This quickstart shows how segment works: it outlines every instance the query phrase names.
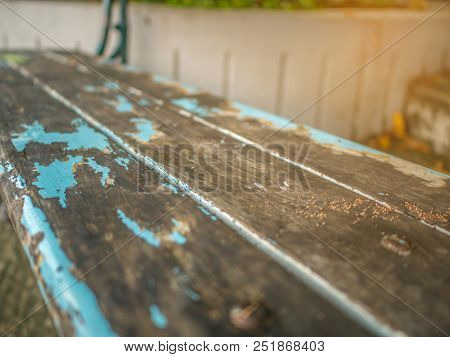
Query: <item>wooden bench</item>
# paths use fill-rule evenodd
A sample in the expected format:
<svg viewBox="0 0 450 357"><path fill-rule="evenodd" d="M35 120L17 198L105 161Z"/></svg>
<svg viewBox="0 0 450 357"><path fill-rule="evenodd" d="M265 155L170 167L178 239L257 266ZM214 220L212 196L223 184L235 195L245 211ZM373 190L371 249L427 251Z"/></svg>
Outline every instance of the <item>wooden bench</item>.
<svg viewBox="0 0 450 357"><path fill-rule="evenodd" d="M449 177L303 125L238 103L233 103L185 85L120 66L102 63L86 55L48 52L4 52L0 54L0 131L2 195L59 333L63 335L191 336L243 335L448 335L450 331L450 272Z"/></svg>

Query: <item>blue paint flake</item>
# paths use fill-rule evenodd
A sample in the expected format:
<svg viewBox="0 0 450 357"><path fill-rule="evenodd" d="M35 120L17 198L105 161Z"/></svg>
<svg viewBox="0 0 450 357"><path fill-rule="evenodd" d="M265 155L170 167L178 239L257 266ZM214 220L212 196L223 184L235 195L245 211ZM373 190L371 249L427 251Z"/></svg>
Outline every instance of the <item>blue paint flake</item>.
<svg viewBox="0 0 450 357"><path fill-rule="evenodd" d="M186 288L184 291L189 298L194 301L199 301L201 297L200 296L198 293L189 288Z"/></svg>
<svg viewBox="0 0 450 357"><path fill-rule="evenodd" d="M4 163L0 163L0 174L2 174L6 172L8 173L12 171L14 167L9 161L5 161Z"/></svg>
<svg viewBox="0 0 450 357"><path fill-rule="evenodd" d="M9 178L9 180L19 189L23 189L26 187L26 183L22 176L20 175L14 176L14 175Z"/></svg>
<svg viewBox="0 0 450 357"><path fill-rule="evenodd" d="M41 233L42 237L37 246L40 257L40 274L48 294L44 293L44 289L40 286L43 295L48 297L47 301L54 296L53 300L60 309L67 313L72 323L74 330L76 336L117 336L113 330L100 309L95 295L85 282L79 281L71 272L73 269L73 264L63 250L58 239L54 233L45 215L41 209L34 206L30 196L25 196L21 221L22 224L31 236ZM25 249L29 259L33 264L33 259L27 246Z"/></svg>
<svg viewBox="0 0 450 357"><path fill-rule="evenodd" d="M139 105L144 106L150 106L153 104L146 98L142 98L138 101Z"/></svg>
<svg viewBox="0 0 450 357"><path fill-rule="evenodd" d="M104 86L106 89L115 90L119 90L120 88L120 87L117 82L107 81L104 82Z"/></svg>
<svg viewBox="0 0 450 357"><path fill-rule="evenodd" d="M176 194L180 194L180 192L177 187L169 183L163 182L162 185L164 187Z"/></svg>
<svg viewBox="0 0 450 357"><path fill-rule="evenodd" d="M21 126L25 129L22 133L12 133L13 138L12 142L17 151L23 151L28 144L32 142L44 144L65 143L67 150L87 149L91 149L95 148L101 150L110 149L107 137L88 126L88 125L79 118L72 120L72 124L77 128L74 132L47 132L40 123L36 121L29 125L25 124Z"/></svg>
<svg viewBox="0 0 450 357"><path fill-rule="evenodd" d="M184 89L184 91L191 95L196 94L200 92L199 88L196 87L186 83L178 82L177 83L178 85Z"/></svg>
<svg viewBox="0 0 450 357"><path fill-rule="evenodd" d="M12 171L14 167L8 160L7 162L6 160L5 165L6 170L8 173Z"/></svg>
<svg viewBox="0 0 450 357"><path fill-rule="evenodd" d="M162 313L158 306L154 304L152 304L149 309L150 313L151 320L156 327L160 329L163 329L167 327L168 323L166 316Z"/></svg>
<svg viewBox="0 0 450 357"><path fill-rule="evenodd" d="M88 157L87 160L88 165L91 166L96 173L100 173L102 175L101 179L101 183L104 187L106 184L106 180L107 180L109 176L110 170L108 167L98 164L92 157Z"/></svg>
<svg viewBox="0 0 450 357"><path fill-rule="evenodd" d="M4 163L0 163L0 174L4 174L6 172L8 173L12 171L14 167L9 161L5 161Z"/></svg>
<svg viewBox="0 0 450 357"><path fill-rule="evenodd" d="M122 166L128 170L128 165L130 161L130 159L128 158L118 157L114 159L118 165Z"/></svg>
<svg viewBox="0 0 450 357"><path fill-rule="evenodd" d="M369 153L377 155L387 155L379 151L352 141L345 139L339 137L322 131L308 126L305 126L308 130L310 138L315 141L321 144L327 145L331 145L346 149L360 152L364 153Z"/></svg>
<svg viewBox="0 0 450 357"><path fill-rule="evenodd" d="M122 210L118 209L117 208L117 212L118 216L126 227L130 230L138 237L142 239L147 243L155 247L159 247L160 246L160 242L158 238L150 231L146 229L142 229L138 224L138 223L133 220L125 215L125 214Z"/></svg>
<svg viewBox="0 0 450 357"><path fill-rule="evenodd" d="M145 118L131 118L130 121L135 125L137 132L138 133L135 133L129 132L125 134L136 139L144 142L148 142L155 133L153 129L152 122L149 120Z"/></svg>
<svg viewBox="0 0 450 357"><path fill-rule="evenodd" d="M290 122L290 120L286 118L269 113L246 105L238 102L234 102L233 105L235 108L239 110L239 118L242 119L248 117L269 121L275 126L279 128L288 129L293 129L297 127L297 124L294 122Z"/></svg>
<svg viewBox="0 0 450 357"><path fill-rule="evenodd" d="M172 218L171 220L175 227L174 228L170 235L170 239L177 244L182 245L184 245L187 241L186 237L185 237L178 231L176 230L180 227L181 223L176 220Z"/></svg>
<svg viewBox="0 0 450 357"><path fill-rule="evenodd" d="M163 75L159 74L154 74L152 77L153 82L161 84L169 84L173 82L167 77Z"/></svg>
<svg viewBox="0 0 450 357"><path fill-rule="evenodd" d="M176 98L178 99L173 99L171 100L172 104L173 104L182 108L191 113L193 113L202 117L206 117L211 115L210 111L207 107L200 105L197 99L195 98Z"/></svg>
<svg viewBox="0 0 450 357"><path fill-rule="evenodd" d="M444 173L437 171L434 170L429 168L425 168L425 169L427 172L432 174L435 175L442 177L446 179L450 179L450 175L448 175Z"/></svg>
<svg viewBox="0 0 450 357"><path fill-rule="evenodd" d="M133 112L133 105L125 96L121 95L117 95L116 98L117 99L116 110L121 113Z"/></svg>
<svg viewBox="0 0 450 357"><path fill-rule="evenodd" d="M289 129L293 129L297 127L297 124L286 118L257 109L235 101L232 106L239 111L238 117L239 119L250 118L254 118L267 121L280 128ZM207 117L216 114L222 114L224 109L218 108L210 108L200 105L199 101L195 98L184 97L184 98L171 99L173 104L183 108L187 111L198 115L202 117Z"/></svg>
<svg viewBox="0 0 450 357"><path fill-rule="evenodd" d="M170 234L170 236L171 240L177 244L182 245L184 245L187 241L187 240L180 232L176 231L175 231Z"/></svg>
<svg viewBox="0 0 450 357"><path fill-rule="evenodd" d="M217 217L216 216L212 214L204 208L203 207L198 205L197 207L198 207L203 214L211 218L211 220L216 221L217 221Z"/></svg>
<svg viewBox="0 0 450 357"><path fill-rule="evenodd" d="M8 178L11 183L12 183L19 189L23 189L26 187L26 183L24 179L21 175L12 175ZM9 173L14 169L14 165L9 162L10 161L5 161L4 164L0 163L0 174Z"/></svg>
<svg viewBox="0 0 450 357"><path fill-rule="evenodd" d="M66 197L65 193L68 188L73 187L77 185L72 169L73 165L82 161L82 156L68 156L68 161L60 161L56 159L48 166L43 166L38 163L34 165L39 174L37 181L32 184L40 188L39 193L44 199L51 198L58 198L60 204L63 208L67 207Z"/></svg>

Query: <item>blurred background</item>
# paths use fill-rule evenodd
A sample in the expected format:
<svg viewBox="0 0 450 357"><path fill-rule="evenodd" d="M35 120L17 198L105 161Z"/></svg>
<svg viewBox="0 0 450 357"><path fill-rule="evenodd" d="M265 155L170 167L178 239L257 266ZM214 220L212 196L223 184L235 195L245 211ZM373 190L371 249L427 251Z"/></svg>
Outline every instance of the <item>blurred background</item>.
<svg viewBox="0 0 450 357"><path fill-rule="evenodd" d="M129 65L199 87L221 96L248 104L289 118L300 112L388 46L402 38L397 44L375 59L365 68L303 114L299 121L340 136L351 139L445 173L450 169L450 5L438 10L446 2L427 0L152 0L148 1L129 1ZM43 32L66 49L94 53L100 38L103 20L103 9L100 1L0 1L0 49L59 49ZM41 301L32 275L29 270L9 222L4 215L0 226L0 324L0 331L11 326L20 316L24 317ZM14 332L20 335L51 335L55 333L44 308ZM113 33L107 53L116 45L117 35ZM117 7L113 17L118 18L119 12ZM4 3L13 8L14 12L5 7Z"/></svg>

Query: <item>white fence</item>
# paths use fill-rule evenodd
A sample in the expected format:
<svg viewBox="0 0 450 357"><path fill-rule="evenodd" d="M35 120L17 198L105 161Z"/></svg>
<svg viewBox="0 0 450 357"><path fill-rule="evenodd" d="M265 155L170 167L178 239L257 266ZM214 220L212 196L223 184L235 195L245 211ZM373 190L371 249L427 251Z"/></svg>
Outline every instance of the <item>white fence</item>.
<svg viewBox="0 0 450 357"><path fill-rule="evenodd" d="M439 3L427 10L333 10L290 12L259 10L213 10L185 9L145 4L133 3L130 7L130 64L198 86L224 96L288 117L300 112L387 46L398 39L435 10ZM406 86L411 79L420 75L450 69L450 5L428 20L340 87L301 116L300 121L348 138L360 139L384 129L393 113L402 109ZM99 38L102 16L100 3L81 2L29 1L7 2L18 14L13 13L0 3L0 48L17 48L56 47L53 43L35 29L38 28L64 47L93 52ZM19 16L26 18L35 28Z"/></svg>

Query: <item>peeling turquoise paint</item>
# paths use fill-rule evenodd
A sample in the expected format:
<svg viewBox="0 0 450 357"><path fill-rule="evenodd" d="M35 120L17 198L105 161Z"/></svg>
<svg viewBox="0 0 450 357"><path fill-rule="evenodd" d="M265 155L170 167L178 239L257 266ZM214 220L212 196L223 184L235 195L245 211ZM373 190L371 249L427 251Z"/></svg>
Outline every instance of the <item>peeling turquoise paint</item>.
<svg viewBox="0 0 450 357"><path fill-rule="evenodd" d="M180 82L176 82L177 85L181 87L184 91L191 95L199 93L200 91L198 88L192 85L185 83Z"/></svg>
<svg viewBox="0 0 450 357"><path fill-rule="evenodd" d="M8 173L12 171L14 167L9 161L6 161L5 166Z"/></svg>
<svg viewBox="0 0 450 357"><path fill-rule="evenodd" d="M21 175L12 175L8 178L11 183L12 183L19 189L23 189L26 187L26 183L24 179ZM14 165L10 162L8 161L3 162L5 163L0 163L0 174L9 173L14 169Z"/></svg>
<svg viewBox="0 0 450 357"><path fill-rule="evenodd" d="M155 247L159 247L160 243L159 239L150 231L146 229L142 229L137 222L126 216L126 215L121 209L117 209L118 216L126 227L133 232L135 236L140 238L149 244Z"/></svg>
<svg viewBox="0 0 450 357"><path fill-rule="evenodd" d="M12 142L17 151L23 151L28 144L32 142L44 144L65 143L67 150L87 149L91 149L95 148L101 150L110 149L107 137L88 126L88 125L78 117L71 122L76 128L74 132L47 132L40 123L36 121L29 125L25 124L21 126L25 129L22 133L12 133L13 138Z"/></svg>
<svg viewBox="0 0 450 357"><path fill-rule="evenodd" d="M105 81L104 83L104 87L107 89L112 90L119 90L120 88L119 84L116 82L109 81Z"/></svg>
<svg viewBox="0 0 450 357"><path fill-rule="evenodd" d="M39 175L37 181L32 184L40 188L39 193L44 199L53 198L58 198L60 204L63 208L67 208L66 195L66 190L77 185L72 169L73 165L82 161L82 156L68 156L68 161L60 161L56 159L48 166L43 166L38 163L34 165Z"/></svg>
<svg viewBox="0 0 450 357"><path fill-rule="evenodd" d="M246 105L235 101L232 106L239 111L238 118L242 120L247 117L268 121L278 128L289 129L297 128L297 123L290 122L290 120ZM184 97L171 100L172 104L180 107L191 113L195 114L201 117L207 117L216 114L220 115L223 114L223 109L219 108L209 108L200 104L196 98L190 98Z"/></svg>
<svg viewBox="0 0 450 357"><path fill-rule="evenodd" d="M9 161L5 161L4 163L0 163L0 174L2 174L6 172L8 173L12 171L14 167Z"/></svg>
<svg viewBox="0 0 450 357"><path fill-rule="evenodd" d="M9 180L19 189L23 189L26 187L26 183L22 176L20 175L14 176L14 175L9 178Z"/></svg>
<svg viewBox="0 0 450 357"><path fill-rule="evenodd" d="M110 170L108 167L101 165L96 162L93 157L88 157L87 160L88 165L91 166L96 173L100 173L102 175L101 179L101 183L104 187L106 184L106 180L107 180L109 176Z"/></svg>
<svg viewBox="0 0 450 357"><path fill-rule="evenodd" d="M180 194L180 192L177 187L169 183L164 182L163 184L162 182L162 186L166 188L176 194Z"/></svg>
<svg viewBox="0 0 450 357"><path fill-rule="evenodd" d="M238 102L234 102L233 105L235 108L239 110L239 118L242 119L245 117L250 117L265 120L271 122L275 126L279 128L288 129L293 129L297 127L297 124L294 122L290 122L290 120L286 118L266 112L262 110L257 109Z"/></svg>
<svg viewBox="0 0 450 357"><path fill-rule="evenodd" d="M153 77L152 78L153 82L161 84L168 84L172 83L171 79L163 75L159 74L155 74L151 76Z"/></svg>
<svg viewBox="0 0 450 357"><path fill-rule="evenodd" d="M206 117L210 115L210 113L209 109L205 107L200 105L197 99L193 98L176 98L178 99L173 99L171 100L172 104L173 104L182 108L189 112L193 113L202 117Z"/></svg>
<svg viewBox="0 0 450 357"><path fill-rule="evenodd" d="M44 293L44 297L48 295L47 303L51 297L58 307L68 315L72 323L74 330L75 336L117 336L113 330L100 309L95 295L85 282L79 281L71 272L73 268L73 264L63 250L45 215L41 209L34 206L30 196L24 196L23 212L21 222L31 237L41 233L42 237L37 246L40 257L40 274L42 278L48 294ZM29 249L26 247L27 256L34 265ZM42 288L40 292L45 292Z"/></svg>
<svg viewBox="0 0 450 357"><path fill-rule="evenodd" d="M151 103L147 98L142 98L138 101L139 105L144 106L150 106L152 105L152 101Z"/></svg>
<svg viewBox="0 0 450 357"><path fill-rule="evenodd" d="M161 311L157 305L153 304L149 308L151 320L156 327L160 329L164 329L168 326L168 322L166 317Z"/></svg>
<svg viewBox="0 0 450 357"><path fill-rule="evenodd" d="M133 105L125 96L121 95L117 95L116 98L117 99L116 110L121 113L132 112L133 110Z"/></svg>
<svg viewBox="0 0 450 357"><path fill-rule="evenodd" d="M135 133L129 132L125 134L136 139L144 142L148 142L155 133L153 129L152 122L149 120L145 118L131 118L130 120L135 126L137 130L137 133Z"/></svg>
<svg viewBox="0 0 450 357"><path fill-rule="evenodd" d="M190 288L186 288L184 291L189 298L194 301L199 301L201 299L200 295L191 289Z"/></svg>
<svg viewBox="0 0 450 357"><path fill-rule="evenodd" d="M331 145L350 150L361 152L371 153L377 155L387 155L379 151L352 141L345 139L339 137L325 132L308 126L305 126L308 130L310 138L316 142L325 145Z"/></svg>
<svg viewBox="0 0 450 357"><path fill-rule="evenodd" d="M106 81L103 83L103 87L108 90L118 90L120 89L119 85L116 82ZM86 85L82 87L84 91L89 93L100 92L102 91L102 88L94 85Z"/></svg>
<svg viewBox="0 0 450 357"><path fill-rule="evenodd" d="M170 239L177 244L182 245L186 244L187 240L180 232L175 229L178 229L180 226L180 222L179 222L175 219L172 218L171 220L175 227L174 228L170 235Z"/></svg>
<svg viewBox="0 0 450 357"><path fill-rule="evenodd" d="M450 179L450 175L448 175L444 173L433 170L434 169L425 168L425 170L432 174L440 176L446 179Z"/></svg>
<svg viewBox="0 0 450 357"><path fill-rule="evenodd" d="M216 221L217 221L217 217L216 216L212 214L204 208L203 207L198 205L197 207L198 207L203 214L211 218L211 220Z"/></svg>
<svg viewBox="0 0 450 357"><path fill-rule="evenodd" d="M127 169L128 171L128 165L130 161L130 159L128 158L118 157L114 159L118 165L119 165Z"/></svg>

